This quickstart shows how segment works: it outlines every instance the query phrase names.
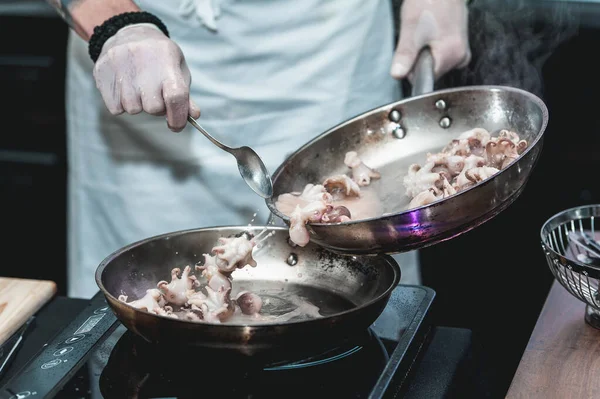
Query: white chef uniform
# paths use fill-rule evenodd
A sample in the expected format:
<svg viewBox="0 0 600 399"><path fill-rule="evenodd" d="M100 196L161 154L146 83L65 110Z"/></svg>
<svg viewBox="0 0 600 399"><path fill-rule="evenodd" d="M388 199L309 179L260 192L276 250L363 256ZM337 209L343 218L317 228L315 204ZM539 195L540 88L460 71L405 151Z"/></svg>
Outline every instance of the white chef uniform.
<svg viewBox="0 0 600 399"><path fill-rule="evenodd" d="M232 147L247 145L254 148L272 173L284 160L285 156L330 127L367 110L401 99L400 86L389 74L394 45L391 0L302 0L288 1L266 0L138 0L139 7L158 16L168 27L171 37L183 50L192 75L191 95L202 111L201 124ZM85 42L71 32L68 45L67 106L69 171L68 184L68 296L89 298L99 290L93 277L98 264L112 252L127 244L155 235L182 229L222 225L246 225L258 211L255 224L265 223L269 214L265 202L243 183L233 157L217 148L190 126L180 133L169 132L164 118L145 114L113 116L108 112L96 87L92 73L93 65ZM417 283L415 252L398 258L408 282Z"/></svg>

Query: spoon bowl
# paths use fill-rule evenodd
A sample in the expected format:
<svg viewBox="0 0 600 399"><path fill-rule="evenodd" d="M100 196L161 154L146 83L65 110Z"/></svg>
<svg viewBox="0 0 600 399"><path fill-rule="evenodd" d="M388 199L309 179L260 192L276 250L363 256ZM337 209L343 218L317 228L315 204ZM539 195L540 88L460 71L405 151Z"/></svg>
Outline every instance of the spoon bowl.
<svg viewBox="0 0 600 399"><path fill-rule="evenodd" d="M225 145L216 139L200 126L192 116L188 116L188 122L209 139L214 144L218 147L234 156L237 162L240 174L248 186L257 194L263 198L271 198L273 193L273 187L271 177L263 161L254 150L249 147L245 146L237 148L233 148Z"/></svg>
<svg viewBox="0 0 600 399"><path fill-rule="evenodd" d="M273 185L268 171L261 159L255 151L249 147L245 146L232 149L232 153L237 160L239 172L250 188L263 198L271 198L273 193Z"/></svg>

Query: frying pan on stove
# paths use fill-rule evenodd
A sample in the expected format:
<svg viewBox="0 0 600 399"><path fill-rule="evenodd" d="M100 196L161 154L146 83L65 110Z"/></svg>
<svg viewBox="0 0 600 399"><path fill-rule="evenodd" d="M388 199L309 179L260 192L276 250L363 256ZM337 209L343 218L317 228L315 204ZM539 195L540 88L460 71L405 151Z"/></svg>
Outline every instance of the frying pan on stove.
<svg viewBox="0 0 600 399"><path fill-rule="evenodd" d="M383 216L337 224L314 223L308 226L312 242L335 252L347 254L399 253L431 245L451 238L470 230L492 218L515 201L524 189L533 168L541 152L544 132L548 122L548 111L543 101L531 93L515 88L503 86L471 86L434 91L433 62L429 49L425 48L420 54L414 69L413 97L379 107L349 120L323 133L293 153L272 175L274 196L266 201L271 213L271 223L281 220L289 226L290 218L278 210L275 204L278 196L285 193L302 191L307 183L318 184L331 175L347 173L344 158L346 151L356 151L365 164L378 170L382 177L370 183L381 201ZM423 164L427 153L436 153L463 132L477 127L485 128L493 135L503 128L515 131L528 142L528 147L512 164L489 179L447 198L413 209L407 209L410 199L404 193L403 179L412 163Z"/></svg>
<svg viewBox="0 0 600 399"><path fill-rule="evenodd" d="M298 307L298 298L318 307L322 318L306 317L301 315L293 319L273 322L212 324L174 319L140 310L118 300L119 295L127 295L129 301L141 298L147 289L154 288L160 280L170 281L171 268L193 266L201 260L204 253L209 253L219 237L230 237L247 231L252 234L262 231L265 227L228 226L180 231L152 237L129 245L108 256L96 269L96 282L119 321L128 329L150 343L179 347L189 345L226 353L259 356L263 355L274 361L280 353L289 355L294 351L315 350L364 332L381 314L400 279L400 270L396 262L388 255L361 257L342 257L311 243L303 248L290 244L287 228L267 227L274 234L254 249L253 256L258 265L237 270L232 274L233 280L232 297L242 290L248 290L258 294L263 301L262 314L274 316L284 314Z"/></svg>

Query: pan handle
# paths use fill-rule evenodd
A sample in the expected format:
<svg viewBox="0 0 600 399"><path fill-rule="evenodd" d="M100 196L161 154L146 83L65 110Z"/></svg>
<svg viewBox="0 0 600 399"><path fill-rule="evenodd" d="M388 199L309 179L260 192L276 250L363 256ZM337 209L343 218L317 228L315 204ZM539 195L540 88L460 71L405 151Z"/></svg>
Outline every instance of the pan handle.
<svg viewBox="0 0 600 399"><path fill-rule="evenodd" d="M412 97L432 92L434 89L435 78L434 71L434 60L430 48L427 46L421 50L413 67L414 81L413 80L411 95Z"/></svg>

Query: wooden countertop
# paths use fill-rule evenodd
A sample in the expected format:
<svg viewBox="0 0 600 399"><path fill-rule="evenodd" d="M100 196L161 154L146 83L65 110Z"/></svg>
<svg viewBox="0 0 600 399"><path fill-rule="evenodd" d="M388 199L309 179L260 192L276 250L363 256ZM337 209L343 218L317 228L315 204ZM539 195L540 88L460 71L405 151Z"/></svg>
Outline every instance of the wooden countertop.
<svg viewBox="0 0 600 399"><path fill-rule="evenodd" d="M584 320L585 304L572 296L556 280L552 286L507 394L507 398L558 398L562 399L573 398L600 398L600 331L588 325Z"/></svg>

